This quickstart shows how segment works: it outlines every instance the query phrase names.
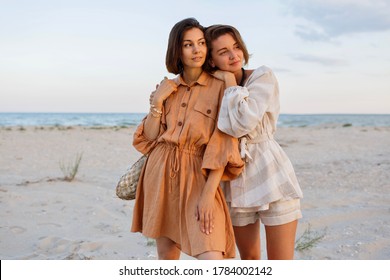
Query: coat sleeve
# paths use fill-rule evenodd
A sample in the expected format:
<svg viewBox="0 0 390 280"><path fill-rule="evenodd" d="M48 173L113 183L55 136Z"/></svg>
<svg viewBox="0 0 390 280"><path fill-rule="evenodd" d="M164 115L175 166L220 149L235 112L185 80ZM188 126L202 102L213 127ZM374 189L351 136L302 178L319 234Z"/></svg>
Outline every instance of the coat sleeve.
<svg viewBox="0 0 390 280"><path fill-rule="evenodd" d="M276 78L270 69L268 69L260 74L252 73L256 75L248 82L246 87L235 86L227 88L223 97L218 122L218 128L224 132L235 137L241 137L253 131L261 121L268 108L273 97L278 95L278 87Z"/></svg>

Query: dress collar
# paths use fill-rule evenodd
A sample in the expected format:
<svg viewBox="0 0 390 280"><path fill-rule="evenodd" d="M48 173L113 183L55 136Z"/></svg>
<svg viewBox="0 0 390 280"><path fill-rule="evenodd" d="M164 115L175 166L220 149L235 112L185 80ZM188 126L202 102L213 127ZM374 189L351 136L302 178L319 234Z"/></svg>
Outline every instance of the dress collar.
<svg viewBox="0 0 390 280"><path fill-rule="evenodd" d="M196 82L193 84L198 84L203 86L207 86L208 81L210 76L207 72L203 71ZM189 86L183 79L181 75L182 74L178 74L173 80L177 85Z"/></svg>

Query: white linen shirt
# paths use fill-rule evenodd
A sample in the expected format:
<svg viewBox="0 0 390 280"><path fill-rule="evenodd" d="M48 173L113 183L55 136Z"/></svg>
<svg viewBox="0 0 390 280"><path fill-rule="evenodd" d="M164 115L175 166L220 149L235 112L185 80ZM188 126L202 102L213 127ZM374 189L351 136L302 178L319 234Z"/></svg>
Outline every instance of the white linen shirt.
<svg viewBox="0 0 390 280"><path fill-rule="evenodd" d="M278 143L273 139L280 110L278 81L270 68L262 66L254 70L248 78L243 87L239 86L228 87L225 91L221 106L218 122L218 129L241 140L241 155L246 158L245 168L242 174L236 179L224 185L226 199L234 210L240 212L268 209L268 204L278 200L287 200L303 197L301 190L292 165L289 159Z"/></svg>

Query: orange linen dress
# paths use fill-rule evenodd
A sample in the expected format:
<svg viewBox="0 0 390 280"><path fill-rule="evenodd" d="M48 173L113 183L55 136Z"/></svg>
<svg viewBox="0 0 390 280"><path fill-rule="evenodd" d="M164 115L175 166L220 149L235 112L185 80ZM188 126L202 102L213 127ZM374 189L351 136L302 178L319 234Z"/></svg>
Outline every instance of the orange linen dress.
<svg viewBox="0 0 390 280"><path fill-rule="evenodd" d="M195 216L196 207L206 181L208 171L225 167L222 180L230 180L236 178L242 170L244 164L240 157L237 139L230 136L218 130L217 125L218 113L224 90L224 83L204 72L192 86L188 86L179 75L174 80L178 86L178 90L169 97L164 104L159 136L154 140L147 139L144 134L144 121L138 126L134 135L134 147L143 154L149 154L147 162L143 169L138 185L135 204L133 213L132 232L141 232L146 236L152 238L167 237L177 243L181 251L191 256L195 256L208 251L222 251L225 258L233 258L235 254L235 248L234 235L228 209L221 188L218 187L215 198L215 204L214 215L215 219L213 233L206 235L200 231L199 223Z"/></svg>

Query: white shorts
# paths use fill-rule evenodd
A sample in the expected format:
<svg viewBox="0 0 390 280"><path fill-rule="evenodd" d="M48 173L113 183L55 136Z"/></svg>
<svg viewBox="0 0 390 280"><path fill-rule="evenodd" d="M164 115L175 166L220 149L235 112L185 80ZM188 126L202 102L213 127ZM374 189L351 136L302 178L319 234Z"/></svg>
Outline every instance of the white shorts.
<svg viewBox="0 0 390 280"><path fill-rule="evenodd" d="M244 226L255 223L259 219L261 223L267 226L271 226L282 225L296 220L302 218L302 215L300 207L300 199L294 199L292 200L281 200L273 202L269 204L269 209L265 210L245 211L246 212L234 211L230 206L230 202L228 205L230 210L230 214L233 226Z"/></svg>

